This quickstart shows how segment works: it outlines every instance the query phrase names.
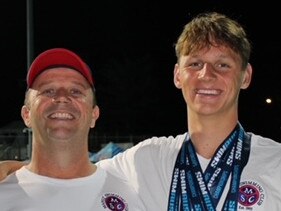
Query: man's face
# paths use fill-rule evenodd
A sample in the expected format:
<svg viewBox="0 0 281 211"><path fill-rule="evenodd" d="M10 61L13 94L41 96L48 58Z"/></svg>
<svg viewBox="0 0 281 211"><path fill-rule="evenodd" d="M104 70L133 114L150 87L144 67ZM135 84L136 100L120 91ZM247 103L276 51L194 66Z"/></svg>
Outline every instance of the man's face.
<svg viewBox="0 0 281 211"><path fill-rule="evenodd" d="M93 91L86 79L78 72L68 68L61 67L47 70L41 73L35 80L27 96L27 105L23 106L22 113L23 118L27 126L32 128L33 132L39 134L44 137L46 136L55 140L59 139L63 140L74 139L82 139L81 137L87 137L90 127L94 127L96 121L99 115L98 107L93 105Z"/></svg>
<svg viewBox="0 0 281 211"><path fill-rule="evenodd" d="M224 46L212 46L209 48L205 48L190 55L180 57L179 63L175 65L174 74L174 81L177 88L182 89L183 95L188 107L188 112L196 112L197 114L208 115L218 114L219 113L224 114L227 112L237 112L238 96L241 88L243 89L247 88L250 82L252 69L249 64L246 70L242 70L241 58L229 48Z"/></svg>

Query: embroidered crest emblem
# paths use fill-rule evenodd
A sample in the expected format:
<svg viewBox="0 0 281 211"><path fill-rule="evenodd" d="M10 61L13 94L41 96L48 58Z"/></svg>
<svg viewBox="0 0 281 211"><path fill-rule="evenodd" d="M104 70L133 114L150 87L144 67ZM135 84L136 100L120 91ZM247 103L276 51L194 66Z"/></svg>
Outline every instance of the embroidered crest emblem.
<svg viewBox="0 0 281 211"><path fill-rule="evenodd" d="M116 194L112 193L107 193L103 195L101 201L104 208L107 208L112 211L128 211L128 205L126 201L120 196Z"/></svg>
<svg viewBox="0 0 281 211"><path fill-rule="evenodd" d="M242 207L246 207L248 208L256 206L261 206L263 203L265 199L265 193L264 189L258 182L252 181L244 181L240 183L239 194L239 198L238 200L240 208Z"/></svg>

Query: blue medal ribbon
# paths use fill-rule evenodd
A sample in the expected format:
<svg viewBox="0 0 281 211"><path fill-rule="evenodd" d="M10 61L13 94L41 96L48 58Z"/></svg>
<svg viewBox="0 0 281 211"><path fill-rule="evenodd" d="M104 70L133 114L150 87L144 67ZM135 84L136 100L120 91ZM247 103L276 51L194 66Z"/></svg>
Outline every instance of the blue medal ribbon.
<svg viewBox="0 0 281 211"><path fill-rule="evenodd" d="M233 211L237 210L239 184L242 171L248 160L250 149L250 137L244 130L239 122L233 131L218 148L203 174L195 149L188 135L183 143L175 164L170 191L168 207L168 211L176 211L180 210L189 211L215 211L230 175L231 175L230 187L223 206L223 211Z"/></svg>

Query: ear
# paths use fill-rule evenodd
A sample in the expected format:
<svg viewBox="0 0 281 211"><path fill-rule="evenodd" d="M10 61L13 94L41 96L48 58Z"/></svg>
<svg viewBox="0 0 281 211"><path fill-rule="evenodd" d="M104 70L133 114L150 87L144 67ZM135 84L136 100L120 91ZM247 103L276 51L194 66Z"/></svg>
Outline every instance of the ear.
<svg viewBox="0 0 281 211"><path fill-rule="evenodd" d="M25 105L23 105L21 109L21 116L26 126L29 128L31 127L30 113L30 109Z"/></svg>
<svg viewBox="0 0 281 211"><path fill-rule="evenodd" d="M181 89L180 75L180 71L178 63L176 63L174 67L174 82L175 86L179 89Z"/></svg>
<svg viewBox="0 0 281 211"><path fill-rule="evenodd" d="M243 80L241 85L241 89L245 89L248 88L251 82L252 74L252 67L248 62L248 64L245 71L243 75Z"/></svg>
<svg viewBox="0 0 281 211"><path fill-rule="evenodd" d="M98 118L99 118L100 112L99 108L97 105L93 108L92 113L92 117L91 126L89 127L94 128L95 126L95 124Z"/></svg>

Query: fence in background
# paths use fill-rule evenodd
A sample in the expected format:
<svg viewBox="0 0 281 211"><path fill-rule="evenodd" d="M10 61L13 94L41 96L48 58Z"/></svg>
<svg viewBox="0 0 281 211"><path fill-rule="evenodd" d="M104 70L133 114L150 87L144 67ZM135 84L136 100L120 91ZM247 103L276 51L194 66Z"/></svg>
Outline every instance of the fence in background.
<svg viewBox="0 0 281 211"><path fill-rule="evenodd" d="M10 129L0 130L0 160L19 160L21 161L30 159L31 153L31 143L32 137L31 139L32 134L31 130L27 128L22 129ZM94 133L89 133L89 143L88 141L89 148L89 152L93 152L95 153L102 149L105 145L111 142L115 143L125 149L134 145L143 140L149 136L140 136L126 135L128 136L120 135L97 135Z"/></svg>

